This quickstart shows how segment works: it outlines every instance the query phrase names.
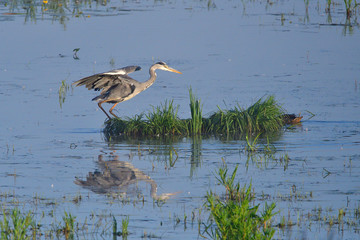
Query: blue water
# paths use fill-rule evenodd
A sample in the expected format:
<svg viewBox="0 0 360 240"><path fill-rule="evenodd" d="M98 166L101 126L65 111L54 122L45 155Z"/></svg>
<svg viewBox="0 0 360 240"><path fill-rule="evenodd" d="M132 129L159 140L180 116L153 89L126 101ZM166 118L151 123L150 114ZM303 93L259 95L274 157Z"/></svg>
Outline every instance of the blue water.
<svg viewBox="0 0 360 240"><path fill-rule="evenodd" d="M202 207L206 193L210 189L221 192L213 173L222 163L222 157L231 169L239 164L237 179L243 184L252 182L259 201L262 193L271 195L270 201L276 201L280 214L274 218L274 224L279 223L282 216L291 217L295 223L299 215L305 215L316 207L333 208L333 212L325 213L335 217L339 208L347 207L350 213L359 204L360 118L360 71L359 28L355 18L350 19L351 29L347 24L342 0L331 8L331 23L325 11L325 3L310 3L307 16L303 1L276 1L271 5L261 1L211 1L209 5L202 1L144 1L110 2L104 6L95 4L82 6L83 15L75 18L71 11L74 5L70 4L63 21L49 11L42 14L39 2L35 20L30 18L25 22L25 14L9 15L11 4L2 1L0 8L0 123L0 193L12 192L25 205L25 209L33 209L32 200L35 194L59 203L53 208L42 205L36 212L39 216L43 210L47 214L53 210L60 220L64 210L72 212L82 224L92 213L117 216L118 220L129 214L129 238L137 239L147 232L168 239L193 239L198 237L198 209ZM158 78L153 86L133 99L118 105L115 112L122 117L138 114L171 99L178 105L180 118L190 117L188 91L190 86L203 104L203 112L208 115L219 107L230 108L237 105L247 107L263 96L274 95L288 112L305 115L303 125L283 132L273 143L278 151L276 155L277 160L286 153L291 159L286 169L278 161L256 162L247 159L243 141L224 141L213 138L196 141L190 138L181 138L168 142L133 139L109 144L101 133L105 116L91 100L97 94L84 88L70 88L60 108L58 91L63 79L67 84L89 75L128 65L140 65L144 70L131 74L133 78L144 82L148 77L148 67L157 60L166 61L170 66L181 71L182 75L158 71ZM128 187L127 196L134 200L139 192L145 197L145 204L123 204L119 198L98 194L74 184L75 176L85 180L88 173L99 170L98 159L100 155L107 161L115 159L127 162L158 183L158 193L181 192L160 206L154 204L150 196L150 185L143 181ZM354 239L360 235L352 228L342 232L335 226L328 231L328 226L321 222L309 226L306 220L300 227L295 226L283 233L279 228L274 238L290 239L305 236L310 239L325 239L330 232L335 238ZM290 194L294 185L299 193L312 197L305 200L284 200L276 196ZM170 167L170 151L179 154L174 166ZM74 204L70 199L80 194L84 196L79 204ZM189 219L192 213L196 212L196 219L192 227ZM80 48L77 61L73 57L74 48ZM185 213L189 218L185 229L183 220ZM24 9L18 6L14 13L24 13ZM207 213L203 210L201 218L206 221ZM175 225L177 216L182 221ZM113 220L108 216L108 225Z"/></svg>

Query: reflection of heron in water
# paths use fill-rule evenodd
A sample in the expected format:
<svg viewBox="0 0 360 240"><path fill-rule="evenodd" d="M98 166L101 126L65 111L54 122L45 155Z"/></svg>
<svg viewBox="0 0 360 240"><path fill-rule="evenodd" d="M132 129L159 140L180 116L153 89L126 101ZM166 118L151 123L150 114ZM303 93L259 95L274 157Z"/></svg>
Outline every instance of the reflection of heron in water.
<svg viewBox="0 0 360 240"><path fill-rule="evenodd" d="M119 191L127 187L140 181L145 181L151 185L150 194L153 199L158 200L165 200L178 193L165 193L157 196L157 185L155 181L138 169L134 167L131 163L117 160L117 155L114 160L104 161L102 155L99 155L98 160L98 164L102 172L96 171L94 173L90 172L84 181L77 178L74 182L78 185L82 186L91 190L96 193L102 194Z"/></svg>

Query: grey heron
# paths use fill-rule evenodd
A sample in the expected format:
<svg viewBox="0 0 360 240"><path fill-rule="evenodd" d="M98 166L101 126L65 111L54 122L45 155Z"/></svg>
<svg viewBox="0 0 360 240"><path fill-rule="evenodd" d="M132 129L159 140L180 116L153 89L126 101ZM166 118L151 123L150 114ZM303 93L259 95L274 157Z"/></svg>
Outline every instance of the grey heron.
<svg viewBox="0 0 360 240"><path fill-rule="evenodd" d="M92 88L96 91L101 91L100 95L92 99L93 101L97 101L99 107L106 115L110 120L111 118L107 112L103 109L101 105L106 102L107 103L112 103L114 104L109 111L114 117L119 118L112 111L118 103L129 100L141 92L145 90L151 86L155 81L157 76L155 72L157 69L182 74L181 72L170 67L164 62L160 61L152 65L149 70L150 77L147 81L143 82L139 82L128 76L128 74L142 69L138 66L129 66L107 72L97 74L83 78L73 83L73 85L78 86L85 85L87 89L91 90Z"/></svg>

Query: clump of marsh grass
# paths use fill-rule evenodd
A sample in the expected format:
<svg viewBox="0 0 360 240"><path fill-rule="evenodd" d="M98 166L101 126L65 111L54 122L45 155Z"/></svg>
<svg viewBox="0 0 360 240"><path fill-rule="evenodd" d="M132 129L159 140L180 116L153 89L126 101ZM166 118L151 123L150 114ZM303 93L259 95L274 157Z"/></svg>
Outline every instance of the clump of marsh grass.
<svg viewBox="0 0 360 240"><path fill-rule="evenodd" d="M141 115L136 115L132 118L128 118L124 120L119 118L117 119L113 119L109 121L107 121L104 130L104 132L107 137L123 135L130 136L130 135L137 136L142 136L143 131L145 128L146 123L143 119L143 114L139 114Z"/></svg>
<svg viewBox="0 0 360 240"><path fill-rule="evenodd" d="M184 123L178 118L177 114L179 106L174 107L172 100L168 102L167 101L159 107L153 107L153 111L146 115L147 120L145 126L144 132L147 135L169 135L167 134L176 135L182 135L183 132L186 131Z"/></svg>
<svg viewBox="0 0 360 240"><path fill-rule="evenodd" d="M116 238L116 236L121 236L124 238L122 239L127 239L127 237L129 234L128 230L129 220L129 216L128 216L124 219L122 219L122 231L117 232L117 222L114 216L113 217L113 235L115 240Z"/></svg>
<svg viewBox="0 0 360 240"><path fill-rule="evenodd" d="M66 213L68 212L64 211L63 221L64 225L62 228L58 229L58 233L60 233L60 232L64 234L66 239L74 239L74 233L76 232L75 223L75 219L77 218L70 213Z"/></svg>
<svg viewBox="0 0 360 240"><path fill-rule="evenodd" d="M243 109L238 104L234 109L228 110L222 110L219 106L219 110L210 116L209 119L207 128L211 131L218 134L250 134L256 132L271 132L279 130L283 125L282 114L283 116L284 112L280 106L276 102L274 96L269 96L264 100L260 99L254 104L247 109Z"/></svg>
<svg viewBox="0 0 360 240"><path fill-rule="evenodd" d="M124 135L127 136L154 136L177 135L182 135L187 131L185 122L180 120L177 115L178 109L179 106L175 107L172 101L165 101L165 103L157 107L153 107L152 111L145 115L145 120L144 118L144 114L136 115L132 118L120 119L112 119L105 124L104 132L107 137Z"/></svg>
<svg viewBox="0 0 360 240"><path fill-rule="evenodd" d="M0 222L1 239L30 239L30 236L26 235L28 234L28 230L31 225L33 225L34 219L33 221L32 213L29 211L26 215L22 215L19 209L15 208L16 209L13 209L9 215L10 219L7 217L7 213L3 209L3 218Z"/></svg>
<svg viewBox="0 0 360 240"><path fill-rule="evenodd" d="M239 183L234 182L238 167L237 165L229 177L227 165L222 166L224 167L220 167L217 173L217 179L220 185L224 186L226 190L226 194L225 198L220 197L211 191L207 193L206 199L206 203L207 208L210 212L210 216L208 224L205 224L205 228L204 232L212 239L271 239L275 233L275 229L269 224L273 216L277 214L273 212L276 206L273 202L270 206L265 202L265 208L262 213L258 214L259 205L253 205L252 202L254 198L252 191L251 183L248 187L245 185L241 188Z"/></svg>
<svg viewBox="0 0 360 240"><path fill-rule="evenodd" d="M104 134L109 140L113 136L169 136L178 135L183 136L207 134L228 135L235 135L259 133L272 132L279 130L284 124L283 118L284 112L280 106L276 102L274 97L270 96L265 99L260 99L254 104L245 110L238 105L234 109L226 110L222 110L219 106L217 112L213 113L209 118L204 118L202 114L202 105L199 99L197 99L190 88L189 90L190 102L190 107L191 119L180 119L177 114L179 106L174 106L173 101L166 101L158 107L152 107L152 111L146 114L135 115L133 118L119 119L111 119L105 123Z"/></svg>

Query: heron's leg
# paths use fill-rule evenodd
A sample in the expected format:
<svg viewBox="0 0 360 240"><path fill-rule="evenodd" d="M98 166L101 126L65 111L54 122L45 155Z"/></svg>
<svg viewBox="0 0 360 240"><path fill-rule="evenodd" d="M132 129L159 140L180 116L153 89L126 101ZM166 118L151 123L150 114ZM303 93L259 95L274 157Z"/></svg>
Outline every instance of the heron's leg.
<svg viewBox="0 0 360 240"><path fill-rule="evenodd" d="M114 116L117 118L120 118L112 112L112 111L118 103L116 103L110 108L109 112Z"/></svg>
<svg viewBox="0 0 360 240"><path fill-rule="evenodd" d="M111 119L111 118L107 113L102 107L101 104L107 101L102 101L98 103L99 108L104 112L109 119Z"/></svg>

